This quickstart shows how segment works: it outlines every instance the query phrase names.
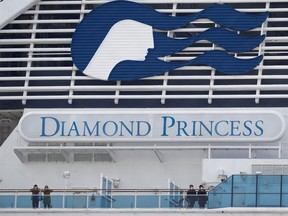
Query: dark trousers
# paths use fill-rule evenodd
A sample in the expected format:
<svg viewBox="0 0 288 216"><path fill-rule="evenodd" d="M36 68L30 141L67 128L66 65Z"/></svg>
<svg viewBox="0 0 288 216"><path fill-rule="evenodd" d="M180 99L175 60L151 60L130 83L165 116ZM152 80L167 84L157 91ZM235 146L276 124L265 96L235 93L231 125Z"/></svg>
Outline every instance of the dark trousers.
<svg viewBox="0 0 288 216"><path fill-rule="evenodd" d="M194 207L195 201L196 200L192 200L190 201L189 202L189 207L192 208Z"/></svg>
<svg viewBox="0 0 288 216"><path fill-rule="evenodd" d="M39 206L39 199L38 195L34 195L36 196L32 196L32 207L34 208L38 208Z"/></svg>
<svg viewBox="0 0 288 216"><path fill-rule="evenodd" d="M44 208L50 208L50 203L42 203L44 204Z"/></svg>

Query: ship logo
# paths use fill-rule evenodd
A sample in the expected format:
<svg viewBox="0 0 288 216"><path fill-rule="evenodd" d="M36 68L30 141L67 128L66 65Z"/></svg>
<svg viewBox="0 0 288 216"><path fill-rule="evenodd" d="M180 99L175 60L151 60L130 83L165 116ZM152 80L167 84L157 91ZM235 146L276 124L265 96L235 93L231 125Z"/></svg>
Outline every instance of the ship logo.
<svg viewBox="0 0 288 216"><path fill-rule="evenodd" d="M215 4L193 15L177 16L170 16L159 12L148 6L129 1L112 1L96 8L86 15L75 30L72 40L71 47L71 53L73 61L79 71L86 75L97 79L109 81L115 81L133 80L160 75L172 70L185 66L205 65L213 68L223 74L244 74L254 69L263 59L262 55L253 56L245 59L237 58L235 54L251 51L259 46L265 38L265 35L258 35L244 34L248 31L262 25L268 17L268 12L253 14L248 14L240 12L225 4ZM174 38L168 37L166 32L175 30L180 28L184 28L192 22L200 18L205 18L210 20L217 24L217 27L210 28L200 33L183 38ZM204 40L215 44L219 49L209 50L191 58L186 61L165 61L165 56L170 56L191 46L200 40Z"/></svg>

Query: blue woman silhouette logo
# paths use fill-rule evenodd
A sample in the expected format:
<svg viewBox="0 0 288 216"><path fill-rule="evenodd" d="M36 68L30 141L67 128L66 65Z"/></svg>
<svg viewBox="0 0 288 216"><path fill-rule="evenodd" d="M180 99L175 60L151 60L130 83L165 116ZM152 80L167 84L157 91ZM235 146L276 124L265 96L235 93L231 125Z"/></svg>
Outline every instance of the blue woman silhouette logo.
<svg viewBox="0 0 288 216"><path fill-rule="evenodd" d="M159 13L150 7L133 2L119 0L121 1L115 1L99 6L87 14L76 29L72 39L71 52L73 60L79 71L91 77L103 80L133 80L162 74L180 67L191 65L205 65L210 66L222 73L227 74L243 74L248 72L255 68L262 60L264 56L259 56L248 59L238 59L228 53L237 53L251 51L264 41L265 35L255 36L247 36L236 33L249 30L257 27L263 23L268 17L268 12L250 15L239 12L227 5L223 4L215 4L203 10L196 14L185 16L175 17ZM161 57L167 56L178 52L195 43L201 40L205 40L216 44L223 49L208 51L188 61L174 62L166 62L161 60ZM187 26L191 22L201 18L207 18L218 24L221 27L210 28L205 31L191 37L178 39L167 37L158 30L169 31Z"/></svg>

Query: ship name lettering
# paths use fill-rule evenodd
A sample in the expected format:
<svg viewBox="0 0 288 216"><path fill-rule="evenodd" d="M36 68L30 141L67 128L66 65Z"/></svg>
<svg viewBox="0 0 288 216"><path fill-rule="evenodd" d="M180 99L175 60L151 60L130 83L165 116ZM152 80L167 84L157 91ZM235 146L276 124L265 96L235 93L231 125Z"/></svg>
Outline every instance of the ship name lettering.
<svg viewBox="0 0 288 216"><path fill-rule="evenodd" d="M40 137L51 137L56 136L65 137L69 137L73 136L78 137L118 137L116 136L123 137L140 137L147 136L151 131L151 126L149 122L145 121L115 121L111 120L105 121L93 121L91 124L91 121L71 121L73 122L62 121L59 119L52 116L47 116L45 117L41 117L41 125L42 125Z"/></svg>
<svg viewBox="0 0 288 216"><path fill-rule="evenodd" d="M242 137L240 136L246 137L253 136L258 137L264 135L264 122L261 120L253 120L255 121L249 120L217 120L219 121L213 120L189 120L191 121L178 120L174 117L170 116L162 116L163 123L161 136L164 137L174 136L179 137L214 137L212 136L221 137Z"/></svg>

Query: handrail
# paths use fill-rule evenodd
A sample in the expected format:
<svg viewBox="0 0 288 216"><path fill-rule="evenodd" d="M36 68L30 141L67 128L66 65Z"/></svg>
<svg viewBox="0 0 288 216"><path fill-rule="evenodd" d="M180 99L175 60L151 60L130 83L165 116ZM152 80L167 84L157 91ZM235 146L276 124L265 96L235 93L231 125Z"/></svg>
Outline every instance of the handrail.
<svg viewBox="0 0 288 216"><path fill-rule="evenodd" d="M140 193L147 192L151 192L155 193L155 192L159 193L160 192L181 192L181 194L184 194L189 190L187 189L172 190L166 189L100 189L94 188L96 189L91 188L83 189L56 189L50 188L54 191L52 192L97 192L101 191L110 192L131 192L135 193L142 192ZM30 192L30 189L0 189L0 193L15 192L13 193L17 192L17 193L21 192L25 193L26 192ZM199 189L195 189L196 193L198 190ZM210 190L206 189L206 193L207 192Z"/></svg>

